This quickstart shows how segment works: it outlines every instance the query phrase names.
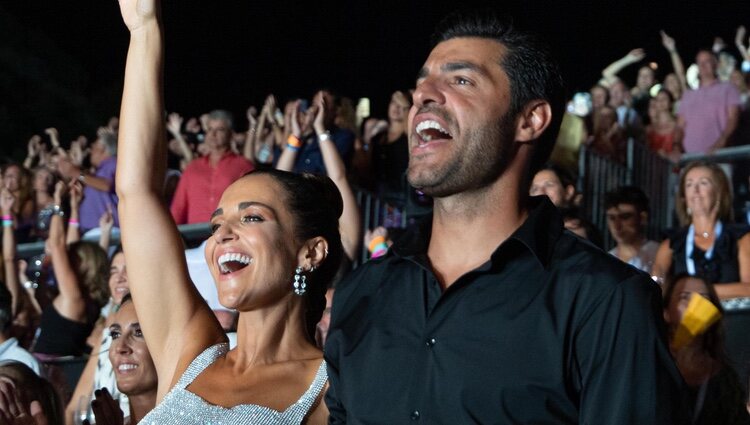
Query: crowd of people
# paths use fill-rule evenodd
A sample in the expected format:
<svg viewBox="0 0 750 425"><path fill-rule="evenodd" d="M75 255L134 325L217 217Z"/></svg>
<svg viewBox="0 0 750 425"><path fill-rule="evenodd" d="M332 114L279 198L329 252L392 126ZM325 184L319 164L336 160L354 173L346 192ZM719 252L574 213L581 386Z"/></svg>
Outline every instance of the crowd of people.
<svg viewBox="0 0 750 425"><path fill-rule="evenodd" d="M586 194L577 192L572 162L582 145L614 161L623 161L628 138L675 163L683 153L709 153L750 140L746 65L750 62L744 26L736 31L740 61L720 41L696 54L694 66L685 68L673 38L660 34L674 70L659 82L654 67L642 66L632 89L617 73L646 59L640 48L607 66L588 93L576 93L563 112L562 80L549 56L528 36L475 17L446 23L413 89L393 92L384 118L373 116L330 88L320 88L308 99L279 99L270 94L260 108L248 107L244 132L232 113L218 108L196 118L162 113L162 41L157 2L121 1L121 12L131 35L121 112L89 137L81 136L66 144L53 126L30 138L24 161L5 160L0 175L0 208L3 224L0 300L0 417L12 424L21 416L51 423L243 423L392 423L422 419L430 423L509 422L673 423L690 411L685 423L748 424L747 376L738 376L726 352L720 299L750 296L750 227L733 216L733 192L726 168L704 160L682 167L674 210L682 225L654 241L645 237L651 204L641 187L615 187L604 199L608 229L596 229L580 206ZM718 316L686 344L674 344L695 293L717 308ZM355 191L369 192L385 203L383 227L365 228ZM182 240L175 224L210 223L210 236L197 247ZM60 378L59 359L89 357L74 386ZM44 241L43 255L18 259L18 244ZM394 225L404 213L424 218L406 230ZM536 333L523 347L507 346L513 334ZM494 96L501 82L515 88L511 96ZM610 231L615 246L602 246L601 231ZM360 251L367 248L370 260L360 265ZM667 342L659 334L661 324L668 326Z"/></svg>

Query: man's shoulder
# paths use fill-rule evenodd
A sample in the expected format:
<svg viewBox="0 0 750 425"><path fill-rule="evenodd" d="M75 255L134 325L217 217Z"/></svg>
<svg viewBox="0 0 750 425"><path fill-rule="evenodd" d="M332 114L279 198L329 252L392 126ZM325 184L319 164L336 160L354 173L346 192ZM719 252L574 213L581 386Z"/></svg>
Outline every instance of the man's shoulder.
<svg viewBox="0 0 750 425"><path fill-rule="evenodd" d="M569 232L564 232L556 244L552 258L549 265L549 272L554 275L564 276L566 281L575 283L579 286L585 287L595 291L609 291L626 282L638 282L642 285L652 286L653 282L647 274L624 262L609 253L578 237Z"/></svg>

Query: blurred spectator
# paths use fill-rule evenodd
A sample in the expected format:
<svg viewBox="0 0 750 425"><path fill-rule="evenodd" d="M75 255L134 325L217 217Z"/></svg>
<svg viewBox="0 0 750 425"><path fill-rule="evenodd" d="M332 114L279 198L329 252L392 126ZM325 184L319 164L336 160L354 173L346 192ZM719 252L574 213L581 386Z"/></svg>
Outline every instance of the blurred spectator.
<svg viewBox="0 0 750 425"><path fill-rule="evenodd" d="M195 159L186 167L177 187L171 206L171 212L176 224L183 224L208 222L215 208L224 189L241 176L253 170L253 165L246 158L231 151L230 144L233 134L231 113L221 110L214 110L207 117L207 127L204 145L208 148L208 153L204 156Z"/></svg>
<svg viewBox="0 0 750 425"><path fill-rule="evenodd" d="M13 337L9 333L13 318L12 303L12 298L11 294L4 284L0 284L0 360L14 360L24 364L33 370L37 375L41 375L41 367L38 361L26 350L19 345L19 341Z"/></svg>
<svg viewBox="0 0 750 425"><path fill-rule="evenodd" d="M564 170L552 164L548 164L535 174L530 187L529 194L532 196L546 195L555 206L559 208L566 208L572 206L576 193L574 182L573 178Z"/></svg>
<svg viewBox="0 0 750 425"><path fill-rule="evenodd" d="M623 261L645 272L650 274L659 244L653 240L648 240L645 233L649 216L649 200L641 189L631 186L624 186L607 193L604 200L608 228L617 245L608 252Z"/></svg>
<svg viewBox="0 0 750 425"><path fill-rule="evenodd" d="M676 204L677 215L684 227L662 242L657 254L653 269L653 275L663 279L669 275L687 274L700 277L708 282L716 284L716 289L720 296L727 297L750 296L750 237L745 226L733 225L732 196L727 177L718 165L706 162L694 162L687 165L682 171Z"/></svg>
<svg viewBox="0 0 750 425"><path fill-rule="evenodd" d="M576 207L561 208L561 212L565 229L590 242L601 249L603 246L603 242L601 234L591 221Z"/></svg>
<svg viewBox="0 0 750 425"><path fill-rule="evenodd" d="M696 56L696 61L698 68L700 84L698 89L685 92L682 97L678 110L679 124L684 132L683 146L686 153L709 153L726 146L728 141L738 124L740 97L738 90L730 83L719 81L717 74L718 60L715 54L709 50L700 50Z"/></svg>
<svg viewBox="0 0 750 425"><path fill-rule="evenodd" d="M19 243L28 242L34 225L34 200L31 182L30 171L15 163L11 163L2 168L2 180L3 186L9 190L13 196L15 200L13 208L13 213L16 218L15 229L16 235L16 239Z"/></svg>
<svg viewBox="0 0 750 425"><path fill-rule="evenodd" d="M594 112L593 121L593 131L587 142L591 150L604 157L620 162L624 162L625 156L624 156L626 144L626 134L618 120L616 111L611 106L603 106Z"/></svg>
<svg viewBox="0 0 750 425"><path fill-rule="evenodd" d="M49 381L39 376L25 364L11 360L0 362L0 397L3 401L0 405L0 415L3 419L3 424L18 424L55 425L63 423L63 410L60 395Z"/></svg>
<svg viewBox="0 0 750 425"><path fill-rule="evenodd" d="M63 214L60 205L66 187L63 182L58 182L54 194L56 209L51 221L50 233L46 246L51 258L59 293L53 300L51 304L44 307L42 313L39 332L33 351L38 357L43 359L69 355L79 356L89 351L85 341L92 331L101 309L106 303L109 296L107 284L109 274L107 254L96 243L80 241L67 246L64 233Z"/></svg>
<svg viewBox="0 0 750 425"><path fill-rule="evenodd" d="M36 239L43 240L47 238L49 227L54 205L53 194L55 184L57 180L55 176L48 168L40 166L34 169L33 187L35 202L35 223L33 235Z"/></svg>
<svg viewBox="0 0 750 425"><path fill-rule="evenodd" d="M340 103L340 97L329 90L319 90L314 97L314 101L322 97L326 108L324 126L326 137L332 140L347 169L354 152L354 143L355 135L351 130L339 127L335 123ZM307 172L319 174L325 174L326 170L319 144L320 136L310 127L308 132L302 132L299 136L302 143L293 167L294 172Z"/></svg>
<svg viewBox="0 0 750 425"><path fill-rule="evenodd" d="M84 185L83 198L80 207L80 229L82 233L98 227L100 217L109 210L113 211L114 227L119 227L117 212L117 199L114 182L116 166L117 142L117 134L109 130L100 128L97 140L91 145L90 157L91 165L96 169L92 175L74 163L68 155L62 155L58 161L58 168L61 175L71 181L77 181Z"/></svg>
<svg viewBox="0 0 750 425"><path fill-rule="evenodd" d="M672 344L671 351L677 365L688 387L690 397L693 404L693 424L750 424L750 417L746 408L746 399L736 373L731 367L726 353L724 323L720 318L704 332L698 335L687 345L679 348ZM663 300L664 316L672 343L693 295L700 296L710 301L721 315L723 310L713 285L698 277L681 274L667 279L665 283Z"/></svg>
<svg viewBox="0 0 750 425"><path fill-rule="evenodd" d="M376 184L376 192L380 198L395 205L404 205L409 187L406 182L405 173L408 166L408 151L407 120L411 102L408 96L399 90L392 94L388 109L388 118L387 122L382 121L370 122L371 126L365 125L365 143L370 149L372 161L373 174Z"/></svg>
<svg viewBox="0 0 750 425"><path fill-rule="evenodd" d="M639 115L630 105L630 94L625 83L618 79L614 81L610 87L610 101L609 105L614 109L615 117L615 121L621 130L624 137L627 138L631 137L639 139L643 136L643 122ZM594 132L596 132L596 114L594 117ZM600 114L606 108L600 108L599 110Z"/></svg>
<svg viewBox="0 0 750 425"><path fill-rule="evenodd" d="M673 100L671 93L665 89L661 89L654 98L650 99L649 109L650 122L646 129L646 139L648 148L653 152L671 160L677 163L682 152L681 146L682 140L682 131L678 124L672 112Z"/></svg>

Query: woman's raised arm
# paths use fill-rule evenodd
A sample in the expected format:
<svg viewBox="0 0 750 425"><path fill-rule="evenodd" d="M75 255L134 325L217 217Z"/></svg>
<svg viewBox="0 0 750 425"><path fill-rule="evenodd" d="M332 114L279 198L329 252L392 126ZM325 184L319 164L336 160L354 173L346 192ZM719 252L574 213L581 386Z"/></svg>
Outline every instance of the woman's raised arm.
<svg viewBox="0 0 750 425"><path fill-rule="evenodd" d="M116 181L122 242L128 265L130 288L143 331L159 376L158 400L162 398L194 357L208 346L226 338L217 321L189 279L181 238L169 212L162 204L161 197L165 172L167 147L164 128L163 79L163 38L160 20L159 0L119 0L123 20L131 33L127 60L120 118Z"/></svg>

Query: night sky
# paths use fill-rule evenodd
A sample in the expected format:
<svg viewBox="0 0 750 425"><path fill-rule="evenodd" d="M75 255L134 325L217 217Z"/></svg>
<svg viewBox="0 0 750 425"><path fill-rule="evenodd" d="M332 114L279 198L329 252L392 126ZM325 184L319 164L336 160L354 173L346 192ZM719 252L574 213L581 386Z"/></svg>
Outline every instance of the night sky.
<svg viewBox="0 0 750 425"><path fill-rule="evenodd" d="M260 104L267 94L273 92L282 100L292 96L311 96L317 87L331 87L352 98L371 97L374 115L383 115L391 91L411 88L416 72L429 52L429 37L437 21L448 12L460 8L493 5L512 14L521 26L537 30L550 42L559 58L571 92L586 89L597 80L602 68L637 46L647 49L647 62L658 62L661 75L672 70L666 53L661 46L658 31L663 28L674 37L685 62L689 63L698 47L710 46L714 36L722 36L734 53L734 31L739 24L750 26L750 1L719 2L667 2L645 1L603 2L521 1L419 2L411 1L287 2L178 0L163 3L167 48L165 82L168 110L192 116L214 108L226 108L236 113L238 130L245 128L244 111L249 104ZM117 113L128 37L115 0L15 1L0 2L0 129L4 151L22 155L27 138L47 126L59 127L64 141L82 133L92 135L96 126ZM626 81L633 84L637 65L622 74Z"/></svg>

